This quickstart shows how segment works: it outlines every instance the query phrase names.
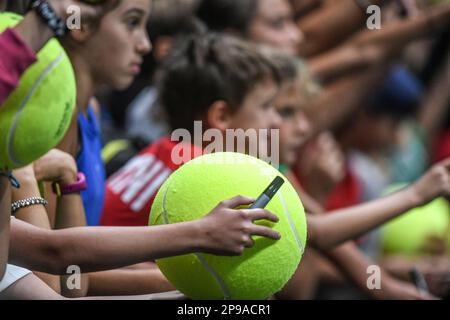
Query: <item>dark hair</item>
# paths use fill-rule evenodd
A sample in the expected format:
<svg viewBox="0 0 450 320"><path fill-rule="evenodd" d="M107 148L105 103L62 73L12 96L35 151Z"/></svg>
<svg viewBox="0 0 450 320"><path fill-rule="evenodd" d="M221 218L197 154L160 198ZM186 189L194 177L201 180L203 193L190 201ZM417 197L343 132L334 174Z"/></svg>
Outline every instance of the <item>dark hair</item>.
<svg viewBox="0 0 450 320"><path fill-rule="evenodd" d="M228 29L232 29L245 35L248 31L250 25L257 14L259 0L201 0L197 11L197 15L200 20L205 23L208 28L213 31L222 32Z"/></svg>
<svg viewBox="0 0 450 320"><path fill-rule="evenodd" d="M27 12L28 8L29 8L30 0L16 0L14 1L8 1L7 0L6 11L13 12L18 14L23 15Z"/></svg>
<svg viewBox="0 0 450 320"><path fill-rule="evenodd" d="M201 24L195 17L195 12L198 4L198 0L153 0L152 10L150 15L149 22L147 27L149 35L152 41L161 36L175 36L183 34L199 33L203 31Z"/></svg>
<svg viewBox="0 0 450 320"><path fill-rule="evenodd" d="M280 80L277 69L267 57L262 53L258 47L229 36L216 34L208 34L204 36L191 36L186 39L175 48L172 54L163 65L158 78L159 94L160 103L168 117L168 122L173 129L180 128L192 130L194 121L202 119L211 105L215 102L222 100L226 102L234 113L240 108L246 97L256 84L267 79L273 79L278 85Z"/></svg>
<svg viewBox="0 0 450 320"><path fill-rule="evenodd" d="M15 1L8 0L10 1L5 1L7 2L6 11L8 11L16 13L21 15L25 15L30 9L30 6L31 0L13 0ZM119 0L111 1L111 0L106 3L101 5L104 9L104 14L108 11L112 10L116 7L117 7L121 0Z"/></svg>
<svg viewBox="0 0 450 320"><path fill-rule="evenodd" d="M169 37L175 40L178 38L184 37L191 34L201 34L206 32L205 27L195 16L195 11L199 0L153 0L153 3L151 12L147 26L147 30L151 41L155 43L159 37ZM159 63L155 58L153 54L149 54L145 56L142 69L144 73L140 76L146 77L146 81L151 81L156 68Z"/></svg>
<svg viewBox="0 0 450 320"><path fill-rule="evenodd" d="M98 11L98 15L90 17L89 19L83 19L83 22L85 22L95 31L98 29L102 19L104 16L115 9L121 4L122 0L110 0L102 4L97 5L101 10Z"/></svg>

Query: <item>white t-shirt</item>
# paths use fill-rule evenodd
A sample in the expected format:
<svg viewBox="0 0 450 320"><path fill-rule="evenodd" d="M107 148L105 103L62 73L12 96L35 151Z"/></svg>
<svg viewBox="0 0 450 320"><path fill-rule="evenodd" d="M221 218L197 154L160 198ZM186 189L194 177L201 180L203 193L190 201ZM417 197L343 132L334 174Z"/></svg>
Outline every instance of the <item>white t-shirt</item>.
<svg viewBox="0 0 450 320"><path fill-rule="evenodd" d="M7 267L5 274L3 278L0 282L0 292L2 292L8 288L13 284L27 275L31 273L31 271L23 268L8 264Z"/></svg>

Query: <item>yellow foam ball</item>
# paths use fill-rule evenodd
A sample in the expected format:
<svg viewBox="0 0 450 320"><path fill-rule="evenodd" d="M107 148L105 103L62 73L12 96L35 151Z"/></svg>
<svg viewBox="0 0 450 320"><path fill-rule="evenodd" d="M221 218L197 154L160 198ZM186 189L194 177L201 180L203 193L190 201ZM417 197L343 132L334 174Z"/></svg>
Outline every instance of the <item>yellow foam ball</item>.
<svg viewBox="0 0 450 320"><path fill-rule="evenodd" d="M282 238L277 241L261 237L254 237L255 247L245 250L241 257L222 257L200 253L158 260L157 263L163 273L176 288L192 299L265 299L280 291L293 275L299 265L306 244L307 227L304 209L295 189L280 172L265 162L246 155L235 153L216 153L197 158L189 162L172 174L159 190L151 210L149 225L169 224L199 219L207 214L222 201L240 195L257 198L277 176L284 178L285 183L267 206L266 209L277 215L280 221L276 224L261 221L257 223L270 226L281 234Z"/></svg>

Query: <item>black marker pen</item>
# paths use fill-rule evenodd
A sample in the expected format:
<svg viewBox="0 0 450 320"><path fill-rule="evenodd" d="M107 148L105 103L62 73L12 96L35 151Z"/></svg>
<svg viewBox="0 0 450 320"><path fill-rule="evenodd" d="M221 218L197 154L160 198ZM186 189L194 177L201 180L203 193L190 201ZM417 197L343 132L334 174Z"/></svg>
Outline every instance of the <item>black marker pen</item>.
<svg viewBox="0 0 450 320"><path fill-rule="evenodd" d="M250 208L251 209L264 209L271 200L279 190L284 183L285 182L282 178L277 176L274 180L267 188L258 198L255 202Z"/></svg>

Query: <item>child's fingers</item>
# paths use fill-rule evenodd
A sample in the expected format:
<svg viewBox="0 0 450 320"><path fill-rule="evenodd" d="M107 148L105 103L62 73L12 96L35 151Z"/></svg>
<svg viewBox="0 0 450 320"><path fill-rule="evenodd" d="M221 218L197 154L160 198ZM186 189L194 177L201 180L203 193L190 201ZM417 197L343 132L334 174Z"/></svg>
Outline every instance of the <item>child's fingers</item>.
<svg viewBox="0 0 450 320"><path fill-rule="evenodd" d="M231 199L223 201L218 205L221 206L228 208L233 209L237 207L245 205L249 205L255 202L255 199L250 198L242 196L238 196Z"/></svg>
<svg viewBox="0 0 450 320"><path fill-rule="evenodd" d="M270 221L275 222L275 223L279 221L279 218L274 214L264 209L243 209L245 210L241 210L245 215L246 217L252 221L262 220L266 220Z"/></svg>
<svg viewBox="0 0 450 320"><path fill-rule="evenodd" d="M253 239L250 236L246 242L245 241L244 247L246 248L250 248L254 247L255 243Z"/></svg>
<svg viewBox="0 0 450 320"><path fill-rule="evenodd" d="M260 236L271 239L276 240L277 240L281 239L281 235L277 232L271 228L255 225L250 230L252 236Z"/></svg>

